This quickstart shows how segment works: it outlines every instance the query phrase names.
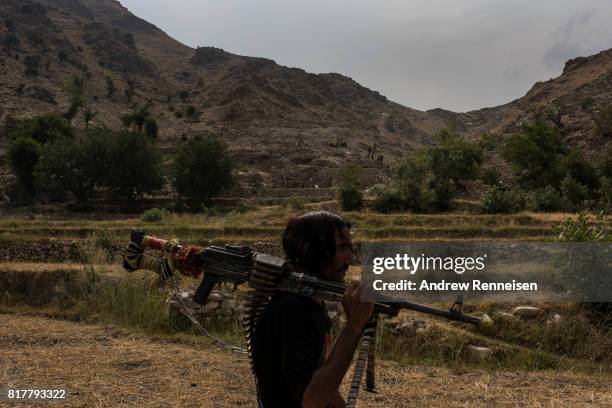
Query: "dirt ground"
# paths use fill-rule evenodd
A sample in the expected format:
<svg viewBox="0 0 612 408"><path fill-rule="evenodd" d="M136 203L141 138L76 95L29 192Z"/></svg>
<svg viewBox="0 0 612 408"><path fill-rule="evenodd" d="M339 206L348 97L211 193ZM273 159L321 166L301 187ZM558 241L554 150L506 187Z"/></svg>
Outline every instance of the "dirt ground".
<svg viewBox="0 0 612 408"><path fill-rule="evenodd" d="M246 356L221 350L215 347L205 349L194 346L153 341L141 335L127 334L110 326L88 325L42 318L0 314L0 389L16 388L67 389L68 400L48 404L65 407L115 407L119 406L164 407L256 407L254 384ZM421 366L402 366L389 362L380 362L377 370L379 394L360 393L359 407L612 407L612 380L608 377L595 377L566 373L539 372L529 373L471 371L466 373L455 373L451 370ZM0 406L46 406L40 403L10 403L0 400Z"/></svg>

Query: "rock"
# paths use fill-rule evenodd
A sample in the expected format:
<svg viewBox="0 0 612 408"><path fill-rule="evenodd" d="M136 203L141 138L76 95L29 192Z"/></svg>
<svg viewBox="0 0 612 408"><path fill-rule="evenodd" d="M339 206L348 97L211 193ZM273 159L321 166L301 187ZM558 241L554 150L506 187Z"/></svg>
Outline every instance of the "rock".
<svg viewBox="0 0 612 408"><path fill-rule="evenodd" d="M516 316L514 314L506 312L496 312L496 316L500 317L500 318L512 320L516 320Z"/></svg>
<svg viewBox="0 0 612 408"><path fill-rule="evenodd" d="M488 314L484 313L481 318L481 325L484 326L490 326L493 324L493 320L491 318Z"/></svg>
<svg viewBox="0 0 612 408"><path fill-rule="evenodd" d="M469 345L467 348L467 352L474 358L481 360L485 360L492 356L493 351L489 348L485 347Z"/></svg>
<svg viewBox="0 0 612 408"><path fill-rule="evenodd" d="M540 312L540 309L536 307L530 306L519 306L514 309L513 314L517 316L528 318L532 318L537 316Z"/></svg>

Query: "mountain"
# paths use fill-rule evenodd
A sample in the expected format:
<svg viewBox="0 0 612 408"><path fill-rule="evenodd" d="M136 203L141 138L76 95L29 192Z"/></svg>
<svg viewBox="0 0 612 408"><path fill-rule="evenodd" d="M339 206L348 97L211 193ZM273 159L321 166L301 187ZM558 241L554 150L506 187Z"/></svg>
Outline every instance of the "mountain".
<svg viewBox="0 0 612 408"><path fill-rule="evenodd" d="M178 142L199 134L215 134L224 138L238 164L237 174L243 195L262 189L328 186L337 167L349 160L357 161L368 170L370 184L383 179L389 165L415 147L429 143L437 129L451 126L469 138L479 138L484 132L501 141L535 110L553 106L557 109L564 134L570 140L597 153L606 144L593 127L592 111L581 107L582 101L591 97L599 104L610 103L612 51L568 61L562 76L535 85L524 97L501 106L464 113L456 113L438 109L423 112L400 105L340 74L312 74L300 69L281 66L268 59L236 55L211 46L191 48L173 39L157 27L134 15L115 0L3 0L0 6L0 99L0 116L24 117L45 112L65 112L69 104L65 84L74 76L85 78L87 103L97 114L93 124L120 128L120 114L151 101L160 126L160 142L165 153L171 154ZM6 141L0 140L1 179L6 186L11 174L5 161ZM79 115L73 122L82 128L85 122ZM116 91L109 94L110 83Z"/></svg>

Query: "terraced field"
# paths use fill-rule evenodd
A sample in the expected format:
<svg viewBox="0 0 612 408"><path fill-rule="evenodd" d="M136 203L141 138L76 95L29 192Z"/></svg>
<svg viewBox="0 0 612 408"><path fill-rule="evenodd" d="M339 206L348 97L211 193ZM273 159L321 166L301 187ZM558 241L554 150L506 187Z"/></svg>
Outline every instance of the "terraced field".
<svg viewBox="0 0 612 408"><path fill-rule="evenodd" d="M128 276L120 266L121 255L132 228L140 228L150 234L196 244L239 243L252 245L259 251L280 255L279 237L293 211L277 206L221 216L167 215L162 222L146 223L137 217L100 215L70 217L65 215L7 216L0 220L0 339L0 359L4 364L0 376L1 387L67 387L70 395L65 406L146 406L157 407L194 406L217 407L256 406L252 381L245 356L220 349L188 328L176 328L165 312L165 294L158 289L154 275L142 271ZM504 407L528 406L612 407L612 335L588 323L582 311L570 305L541 305L541 318L531 321L506 321L496 313L511 311L514 305L472 304L469 311L478 314L486 312L494 317L495 327L488 329L474 329L406 312L385 324L379 339L379 395L364 394L359 406ZM357 251L361 242L377 240L550 240L556 236L555 226L570 214L523 214L503 216L456 214L430 215L384 215L372 213L350 213ZM239 326L230 324L212 328L220 335L234 343L242 341ZM426 328L407 335L391 329L403 321L418 321ZM491 358L481 360L470 355L468 346L484 346L494 350ZM560 313L564 321L556 327L548 324L552 315ZM180 284L188 289L198 283L186 278ZM348 273L357 277L360 269L356 263ZM326 208L325 202L311 208Z"/></svg>

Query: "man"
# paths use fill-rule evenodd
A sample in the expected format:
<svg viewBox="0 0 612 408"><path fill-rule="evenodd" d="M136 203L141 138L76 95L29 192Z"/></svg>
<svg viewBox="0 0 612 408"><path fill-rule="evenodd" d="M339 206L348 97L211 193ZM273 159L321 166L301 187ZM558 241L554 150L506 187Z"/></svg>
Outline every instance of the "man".
<svg viewBox="0 0 612 408"><path fill-rule="evenodd" d="M253 359L256 378L259 404L261 408L285 408L300 407L309 408L344 407L345 403L339 392L339 387L348 369L362 333L373 312L373 304L361 302L361 285L357 282L350 282L347 287L343 301L343 307L347 317L347 323L339 335L332 350L329 330L333 324L326 313L322 302L306 297L285 293L279 293L273 297L257 326L252 344ZM352 247L349 222L334 214L327 212L312 212L291 219L286 227L283 238L283 247L287 260L291 262L297 272L310 274L325 280L342 283L352 257Z"/></svg>

